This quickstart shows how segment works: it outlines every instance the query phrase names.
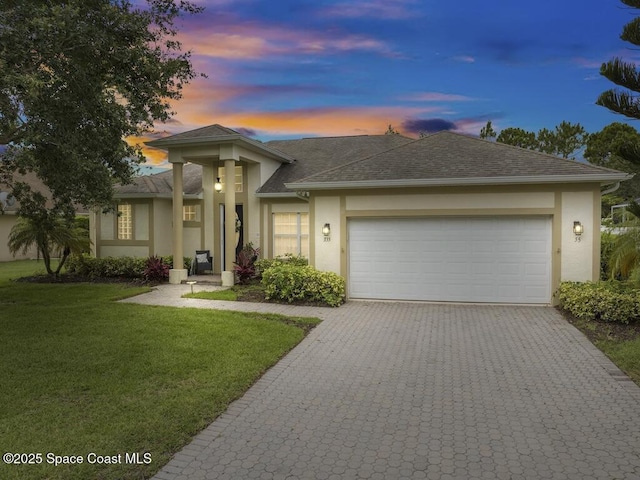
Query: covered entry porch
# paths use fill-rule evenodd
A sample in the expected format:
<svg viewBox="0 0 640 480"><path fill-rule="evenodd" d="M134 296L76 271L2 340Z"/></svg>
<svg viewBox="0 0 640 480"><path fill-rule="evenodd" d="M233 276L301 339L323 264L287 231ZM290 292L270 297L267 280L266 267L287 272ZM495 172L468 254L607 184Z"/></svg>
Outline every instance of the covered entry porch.
<svg viewBox="0 0 640 480"><path fill-rule="evenodd" d="M230 129L217 125L207 127L149 142L149 146L167 150L169 162L172 167L172 254L174 258L195 255L185 245L184 210L184 168L187 163L202 165L202 183L201 242L202 250L209 250L214 257L220 252L215 271L219 269L223 285L230 285L234 283L233 265L235 261L238 231L234 213L228 222L226 212L236 212L237 205L242 205L240 222L242 226L243 240L260 247L260 201L255 195L256 190L283 164L293 160L284 154L269 148ZM187 279L188 269L182 268L171 268L169 282L178 285ZM236 166L241 166L241 188L236 188Z"/></svg>

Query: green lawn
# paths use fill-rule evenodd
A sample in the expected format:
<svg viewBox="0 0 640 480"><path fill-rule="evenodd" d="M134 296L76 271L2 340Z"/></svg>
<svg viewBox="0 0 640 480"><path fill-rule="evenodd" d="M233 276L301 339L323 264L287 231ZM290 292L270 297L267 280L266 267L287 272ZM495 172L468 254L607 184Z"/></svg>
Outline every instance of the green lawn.
<svg viewBox="0 0 640 480"><path fill-rule="evenodd" d="M0 465L0 479L136 479L148 477L156 471L195 434L207 425L272 365L303 338L305 328L318 321L307 319L286 319L280 316L191 309L180 309L113 303L117 299L143 292L145 288L133 288L115 284L39 284L8 281L43 268L34 262L0 263L0 406L0 443L2 453L42 453L42 463L38 465ZM47 454L63 456L78 455L83 456L83 465L48 465ZM123 462L110 465L87 464L91 452ZM125 464L125 454L139 453L142 465ZM143 453L148 453L152 462L145 466Z"/></svg>

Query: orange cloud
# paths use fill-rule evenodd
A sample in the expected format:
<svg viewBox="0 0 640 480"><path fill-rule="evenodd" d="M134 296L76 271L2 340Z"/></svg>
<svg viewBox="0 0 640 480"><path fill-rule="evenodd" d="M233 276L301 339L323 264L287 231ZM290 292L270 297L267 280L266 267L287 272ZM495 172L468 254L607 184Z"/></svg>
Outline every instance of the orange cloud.
<svg viewBox="0 0 640 480"><path fill-rule="evenodd" d="M298 30L251 22L242 24L232 24L214 30L207 27L193 28L181 34L181 41L190 48L195 55L229 59L262 59L267 56L323 54L327 55L344 52L357 51L366 51L389 56L398 56L387 43L365 35L346 34L333 31L320 31Z"/></svg>
<svg viewBox="0 0 640 480"><path fill-rule="evenodd" d="M147 160L144 164L148 165L160 165L167 162L167 153L166 151L144 145L144 142L150 141L162 135L154 136L148 135L146 136L131 136L126 138L127 143L131 145L139 145L142 147L142 151Z"/></svg>
<svg viewBox="0 0 640 480"><path fill-rule="evenodd" d="M325 136L334 136L372 134L380 134L385 132L389 124L399 127L404 120L413 116L435 111L435 109L392 107L325 107L321 108L298 109L276 112L225 112L224 121L231 126L248 128L272 135L306 135L311 134Z"/></svg>

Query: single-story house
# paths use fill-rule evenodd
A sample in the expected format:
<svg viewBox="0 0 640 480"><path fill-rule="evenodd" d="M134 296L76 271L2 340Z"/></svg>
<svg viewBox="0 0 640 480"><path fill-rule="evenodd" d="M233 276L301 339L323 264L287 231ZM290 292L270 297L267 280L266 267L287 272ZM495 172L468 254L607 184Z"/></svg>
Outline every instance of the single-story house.
<svg viewBox="0 0 640 480"><path fill-rule="evenodd" d="M271 141L263 143L218 124L148 142L150 146L167 150L172 171L137 178L134 184L117 188L118 214L95 214L92 231L97 256L168 254L194 256L196 250L209 250L213 257L213 270L229 284L237 248L248 242L261 249L263 257L271 258L288 253L305 256L317 269L336 272L346 278L348 298L549 304L561 280L592 281L599 276L601 191L631 177L625 173L446 131L416 140L399 135L350 136ZM187 270L173 269L169 281L178 283L187 277ZM231 222L224 222L228 211L233 212Z"/></svg>

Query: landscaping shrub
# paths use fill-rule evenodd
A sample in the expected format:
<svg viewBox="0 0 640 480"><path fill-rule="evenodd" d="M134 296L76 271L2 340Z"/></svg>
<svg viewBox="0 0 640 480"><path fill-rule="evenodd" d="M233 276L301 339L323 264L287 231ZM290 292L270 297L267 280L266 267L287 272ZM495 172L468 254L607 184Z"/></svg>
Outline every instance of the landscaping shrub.
<svg viewBox="0 0 640 480"><path fill-rule="evenodd" d="M273 265L262 272L262 283L265 288L265 297L290 303L299 301L325 304L331 306L337 306L344 302L345 294L345 282L342 277L332 272L319 271L308 265L303 266L283 263Z"/></svg>
<svg viewBox="0 0 640 480"><path fill-rule="evenodd" d="M143 277L146 281L155 282L163 282L169 279L169 266L164 262L162 258L154 255L150 257L146 260L146 265L145 269L143 273Z"/></svg>
<svg viewBox="0 0 640 480"><path fill-rule="evenodd" d="M234 271L240 284L247 284L251 280L256 277L256 262L260 254L260 250L253 247L252 243L247 243L237 256L234 266Z"/></svg>
<svg viewBox="0 0 640 480"><path fill-rule="evenodd" d="M141 257L131 257L129 256L96 258L85 254L80 255L71 255L67 261L66 266L68 273L91 278L123 278L138 279L145 278L145 272L148 266L148 261L152 258L160 259L167 269L172 268L173 259L172 256L157 257L157 256L147 258ZM185 257L184 262L184 268L188 269L191 262L191 258Z"/></svg>
<svg viewBox="0 0 640 480"><path fill-rule="evenodd" d="M272 267L281 265L304 266L308 265L308 259L300 255L287 254L277 257L274 259L260 259L255 262L257 276L261 276L263 272Z"/></svg>
<svg viewBox="0 0 640 480"><path fill-rule="evenodd" d="M600 272L600 280L611 280L611 267L610 262L613 249L616 237L613 233L606 231L601 233L601 249Z"/></svg>
<svg viewBox="0 0 640 480"><path fill-rule="evenodd" d="M614 281L608 282L563 282L556 293L561 308L578 318L586 320L597 320L607 322L614 322L626 324L640 320L640 291L631 284Z"/></svg>

